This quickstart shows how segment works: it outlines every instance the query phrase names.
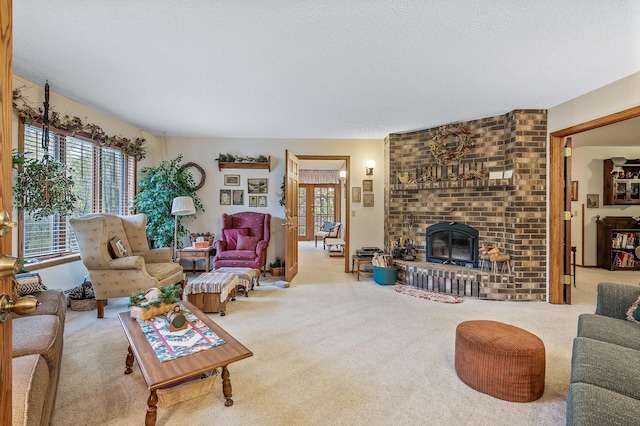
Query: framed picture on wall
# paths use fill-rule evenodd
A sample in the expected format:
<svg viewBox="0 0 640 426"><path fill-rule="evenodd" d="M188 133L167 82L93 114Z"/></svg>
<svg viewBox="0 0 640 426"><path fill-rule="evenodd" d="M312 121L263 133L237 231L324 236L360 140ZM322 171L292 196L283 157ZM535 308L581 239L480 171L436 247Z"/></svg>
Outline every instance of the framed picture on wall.
<svg viewBox="0 0 640 426"><path fill-rule="evenodd" d="M257 178L255 179L247 179L248 194L264 194L268 192L268 178Z"/></svg>
<svg viewBox="0 0 640 426"><path fill-rule="evenodd" d="M571 201L578 201L578 181L572 181L571 184Z"/></svg>
<svg viewBox="0 0 640 426"><path fill-rule="evenodd" d="M257 207L257 196L253 195L252 195L248 197L249 199L249 207Z"/></svg>
<svg viewBox="0 0 640 426"><path fill-rule="evenodd" d="M267 207L267 196L258 196L258 207Z"/></svg>
<svg viewBox="0 0 640 426"><path fill-rule="evenodd" d="M599 206L599 194L587 194L587 198L586 207L589 208L598 208Z"/></svg>
<svg viewBox="0 0 640 426"><path fill-rule="evenodd" d="M373 180L363 180L363 184L362 189L363 187L363 192L373 192Z"/></svg>
<svg viewBox="0 0 640 426"><path fill-rule="evenodd" d="M352 202L361 202L361 187L352 187Z"/></svg>
<svg viewBox="0 0 640 426"><path fill-rule="evenodd" d="M224 185L227 186L239 186L240 184L240 175L227 174L225 175L224 176Z"/></svg>
<svg viewBox="0 0 640 426"><path fill-rule="evenodd" d="M233 205L244 205L244 190L233 190L232 193L232 197Z"/></svg>
<svg viewBox="0 0 640 426"><path fill-rule="evenodd" d="M374 194L372 193L366 193L364 194L363 195L363 207L373 207L374 205Z"/></svg>
<svg viewBox="0 0 640 426"><path fill-rule="evenodd" d="M231 194L231 190L221 189L220 192L220 197L219 201L220 205L231 205L231 198L232 200Z"/></svg>

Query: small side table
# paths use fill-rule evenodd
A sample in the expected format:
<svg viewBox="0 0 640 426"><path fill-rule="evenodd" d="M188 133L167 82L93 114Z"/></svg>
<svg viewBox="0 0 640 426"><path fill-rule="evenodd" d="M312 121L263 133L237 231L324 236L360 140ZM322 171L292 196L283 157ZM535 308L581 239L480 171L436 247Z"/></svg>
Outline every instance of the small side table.
<svg viewBox="0 0 640 426"><path fill-rule="evenodd" d="M196 264L198 260L204 260L206 267L205 272L209 273L210 265L210 259L211 255L215 254L215 250L213 246L211 246L204 248L195 248L192 246L179 249L177 251L176 261L178 262L182 259L192 261L193 265L193 273L197 272L196 271Z"/></svg>
<svg viewBox="0 0 640 426"><path fill-rule="evenodd" d="M359 281L360 277L360 273L363 272L360 268L360 265L372 264L372 257L367 256L363 256L353 255L352 258L352 273L357 273L357 280Z"/></svg>

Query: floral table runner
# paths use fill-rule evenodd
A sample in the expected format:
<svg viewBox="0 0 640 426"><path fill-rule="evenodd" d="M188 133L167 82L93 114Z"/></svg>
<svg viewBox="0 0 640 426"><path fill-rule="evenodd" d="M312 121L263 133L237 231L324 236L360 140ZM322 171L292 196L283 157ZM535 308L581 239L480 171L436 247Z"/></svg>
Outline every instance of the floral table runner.
<svg viewBox="0 0 640 426"><path fill-rule="evenodd" d="M137 320L144 334L161 362L167 361L178 358L210 348L224 344L226 342L214 333L207 325L187 309L183 306L180 306L182 312L186 317L189 326L186 329L175 332L170 332L168 322L165 315L160 315L147 320Z"/></svg>

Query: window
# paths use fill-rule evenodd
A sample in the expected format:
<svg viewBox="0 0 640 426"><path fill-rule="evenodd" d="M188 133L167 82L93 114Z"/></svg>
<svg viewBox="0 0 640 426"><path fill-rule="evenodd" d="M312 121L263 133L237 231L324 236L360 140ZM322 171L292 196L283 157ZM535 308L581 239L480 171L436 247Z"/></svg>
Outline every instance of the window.
<svg viewBox="0 0 640 426"><path fill-rule="evenodd" d="M98 213L127 214L135 193L135 159L119 150L101 146L89 138L67 135L56 129L51 129L48 147L48 155L66 164L68 173L74 181L74 195L78 198L72 216L76 217L89 213ZM68 221L69 217L54 215L36 222L28 212L21 212L19 232L19 256L25 259L41 259L65 255L77 250L77 242ZM42 144L42 128L30 125L22 125L24 130L20 132L19 151L25 153L26 158L42 159L45 153Z"/></svg>

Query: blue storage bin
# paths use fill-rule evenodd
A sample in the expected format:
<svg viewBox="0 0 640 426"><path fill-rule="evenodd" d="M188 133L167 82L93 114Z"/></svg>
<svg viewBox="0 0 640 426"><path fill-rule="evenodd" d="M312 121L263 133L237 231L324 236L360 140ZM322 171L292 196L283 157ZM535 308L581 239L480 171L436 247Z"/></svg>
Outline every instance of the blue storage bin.
<svg viewBox="0 0 640 426"><path fill-rule="evenodd" d="M374 280L377 284L384 285L392 285L396 283L397 277L397 272L398 268L397 266L389 267L380 267L373 265L373 274Z"/></svg>

